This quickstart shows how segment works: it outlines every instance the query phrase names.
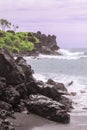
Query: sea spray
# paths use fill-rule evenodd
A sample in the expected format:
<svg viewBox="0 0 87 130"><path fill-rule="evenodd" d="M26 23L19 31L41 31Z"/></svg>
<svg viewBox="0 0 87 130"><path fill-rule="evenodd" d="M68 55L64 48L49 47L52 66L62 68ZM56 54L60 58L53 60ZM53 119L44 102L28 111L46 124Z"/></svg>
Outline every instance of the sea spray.
<svg viewBox="0 0 87 130"><path fill-rule="evenodd" d="M78 113L79 112L85 111L86 113L87 105L87 50L85 49L79 51L75 49L74 51L64 50L63 49L59 50L62 54L61 56L49 55L44 55L40 54L38 58L34 59L29 57L25 57L27 61L28 64L32 64L31 65L35 72L34 77L39 80L45 81L45 82L50 78L57 82L62 82L67 88L69 92L69 93L74 92L77 94L75 95L70 95L70 97L73 101L73 105L74 107L73 111ZM73 80L73 82L69 87L69 83L72 82Z"/></svg>

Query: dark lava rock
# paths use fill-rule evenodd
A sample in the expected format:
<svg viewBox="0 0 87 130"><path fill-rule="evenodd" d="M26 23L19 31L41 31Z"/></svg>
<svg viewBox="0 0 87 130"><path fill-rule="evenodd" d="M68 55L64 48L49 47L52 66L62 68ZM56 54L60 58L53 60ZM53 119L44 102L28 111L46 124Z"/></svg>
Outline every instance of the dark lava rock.
<svg viewBox="0 0 87 130"><path fill-rule="evenodd" d="M49 79L48 78L47 84L53 85L55 88L64 92L64 91L67 92L67 90L63 83L59 83L54 81L55 80Z"/></svg>
<svg viewBox="0 0 87 130"><path fill-rule="evenodd" d="M33 33L33 35L39 39L39 43L34 45L36 46L35 47L38 52L44 54L51 54L58 55L57 49L58 51L59 47L57 44L56 40L56 36L54 35L48 35L48 36L44 34L40 34L42 33L39 31L37 33Z"/></svg>
<svg viewBox="0 0 87 130"><path fill-rule="evenodd" d="M12 56L8 51L6 48L2 48L1 50L0 48L0 75L1 77L5 77L6 78L6 82L9 84L18 84L23 82L24 80L24 76L19 69L15 62L15 61Z"/></svg>
<svg viewBox="0 0 87 130"><path fill-rule="evenodd" d="M39 87L35 81L33 81L26 83L26 84L28 95L33 94L41 93L42 92L42 88Z"/></svg>
<svg viewBox="0 0 87 130"><path fill-rule="evenodd" d="M12 86L8 86L6 90L5 91L5 98L3 100L12 105L14 109L19 103L20 101L20 95L18 91L14 88Z"/></svg>
<svg viewBox="0 0 87 130"><path fill-rule="evenodd" d="M19 92L21 100L22 99L27 99L28 97L27 89L25 83L21 83L23 84L16 85L15 88L17 92Z"/></svg>
<svg viewBox="0 0 87 130"><path fill-rule="evenodd" d="M6 88L6 79L4 77L0 77L0 100L4 100L2 99L6 96L4 95Z"/></svg>
<svg viewBox="0 0 87 130"><path fill-rule="evenodd" d="M56 90L58 89L54 89L56 88L50 86L49 84L48 86L47 86L43 88L42 89L41 94L50 98L51 98L55 100L60 100L61 94L61 93Z"/></svg>
<svg viewBox="0 0 87 130"><path fill-rule="evenodd" d="M23 75L25 76L25 82L31 81L35 79L33 77L32 74L33 73L35 72L32 70L30 65L27 65L26 60L22 57L18 57L15 61L17 65L21 67Z"/></svg>
<svg viewBox="0 0 87 130"><path fill-rule="evenodd" d="M11 111L12 109L12 105L7 103L8 102L0 101L0 109L5 109L3 110Z"/></svg>
<svg viewBox="0 0 87 130"><path fill-rule="evenodd" d="M14 126L13 125L13 124L6 119L4 120L0 120L0 130L15 130Z"/></svg>
<svg viewBox="0 0 87 130"><path fill-rule="evenodd" d="M65 107L66 111L70 111L73 107L72 104L72 100L67 97L64 95L62 95L59 101L61 104L65 105Z"/></svg>
<svg viewBox="0 0 87 130"><path fill-rule="evenodd" d="M49 119L57 122L68 123L70 122L70 117L67 111L69 111L70 107L71 107L71 103L69 99L63 96L67 94L67 90L63 84L62 83L58 83L54 81L51 79L46 83L45 83L41 81L37 81L33 76L33 71L30 65L27 65L27 63L25 59L21 57L18 57L15 61L13 57L6 48L2 48L1 50L0 48L0 119L3 120L8 116L10 116L13 114L10 112L14 111L18 111L21 112L27 110L27 109L31 112L39 115ZM7 126L8 130L10 129ZM4 123L3 128L5 125ZM45 37L44 34L43 37ZM47 39L42 39L45 40Z"/></svg>
<svg viewBox="0 0 87 130"><path fill-rule="evenodd" d="M30 95L30 99L26 104L27 108L29 111L39 115L46 118L51 120L54 121L64 123L68 123L70 122L70 118L69 113L68 115L65 109L64 105L63 105L56 101L54 101L51 99L41 95Z"/></svg>

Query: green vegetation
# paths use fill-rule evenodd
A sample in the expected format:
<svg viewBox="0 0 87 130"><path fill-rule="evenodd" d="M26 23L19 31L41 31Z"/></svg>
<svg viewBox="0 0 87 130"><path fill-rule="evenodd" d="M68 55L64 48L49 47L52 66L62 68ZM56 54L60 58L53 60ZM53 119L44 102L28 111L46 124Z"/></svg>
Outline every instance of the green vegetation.
<svg viewBox="0 0 87 130"><path fill-rule="evenodd" d="M0 48L4 47L5 46L6 47L12 52L16 53L24 51L30 51L35 50L35 44L39 43L39 39L32 34L34 33L26 32L20 32L16 33L13 31L8 31L6 32L2 30L0 30Z"/></svg>

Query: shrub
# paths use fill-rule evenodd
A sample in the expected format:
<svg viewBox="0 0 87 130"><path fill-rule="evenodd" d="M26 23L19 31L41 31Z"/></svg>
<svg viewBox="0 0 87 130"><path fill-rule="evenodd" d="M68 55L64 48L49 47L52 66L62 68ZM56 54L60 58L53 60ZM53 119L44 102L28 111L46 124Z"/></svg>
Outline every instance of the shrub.
<svg viewBox="0 0 87 130"><path fill-rule="evenodd" d="M29 50L30 51L34 49L34 44L31 42L25 42L23 41L19 44L21 45L21 49L24 50Z"/></svg>
<svg viewBox="0 0 87 130"><path fill-rule="evenodd" d="M1 38L0 39L0 48L2 48L5 44L4 40Z"/></svg>
<svg viewBox="0 0 87 130"><path fill-rule="evenodd" d="M11 38L7 37L5 37L4 40L5 44L11 46L13 46Z"/></svg>

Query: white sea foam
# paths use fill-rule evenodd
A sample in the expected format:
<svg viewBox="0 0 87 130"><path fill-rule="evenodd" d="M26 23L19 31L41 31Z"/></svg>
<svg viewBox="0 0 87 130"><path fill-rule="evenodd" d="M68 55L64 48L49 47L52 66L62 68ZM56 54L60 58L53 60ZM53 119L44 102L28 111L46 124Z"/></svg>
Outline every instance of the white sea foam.
<svg viewBox="0 0 87 130"><path fill-rule="evenodd" d="M84 54L84 52L70 52L69 50L63 49L59 49L58 52L63 55L66 56L83 56Z"/></svg>
<svg viewBox="0 0 87 130"><path fill-rule="evenodd" d="M79 113L79 112L84 114L84 110L85 111L87 112L87 71L86 67L87 63L87 54L85 49L84 52L80 51L76 52L72 52L68 50L62 49L61 48L58 52L62 54L60 56L48 55L44 55L40 54L38 58L41 58L41 60L39 60L35 59L35 63L33 59L31 59L31 62L33 66L34 67L36 72L35 72L34 76L37 80L41 80L46 82L49 78L53 79L55 81L59 82L64 83L64 84L67 88L69 92L69 93L74 92L76 92L76 94L77 95L68 97L71 98L74 103L73 104L73 105L75 109L73 109L74 112ZM29 57L25 57L29 65L30 60L29 62ZM73 82L74 83L69 86L69 84L72 80ZM39 68L40 65L41 68L42 69L37 69ZM54 60L48 60L50 59L56 59ZM52 66L48 66L48 64L52 65ZM70 61L66 62L68 61L66 60L72 60ZM59 59L63 59L63 61L61 60ZM47 61L46 62L46 63L43 62ZM77 61L72 61L75 60ZM47 69L46 67L47 64ZM42 68L44 67L45 69ZM46 57L46 61L45 59ZM84 57L84 61L83 59ZM37 64L41 64L39 65ZM50 69L48 68L50 67ZM56 72L55 70L56 68ZM36 73L37 72L39 73Z"/></svg>
<svg viewBox="0 0 87 130"><path fill-rule="evenodd" d="M38 58L42 58L43 60L43 58L56 59L62 59L73 60L71 59L76 60L82 58L83 58L87 57L87 54L86 56L84 52L71 52L68 50L64 49L60 49L56 52L59 52L61 55L56 56L58 55L46 55L40 54Z"/></svg>
<svg viewBox="0 0 87 130"><path fill-rule="evenodd" d="M38 74L33 74L35 75L33 76L39 80L45 81L45 82L50 78L51 78L55 81L59 82L64 83L64 84L67 88L69 93L74 92L76 92L76 96L69 96L73 101L74 102L73 105L75 109L72 110L75 112L84 111L83 107L84 108L87 108L87 81L86 77L77 76L73 76L62 74L45 73L36 73ZM69 86L68 84L72 81L73 81L73 84Z"/></svg>
<svg viewBox="0 0 87 130"><path fill-rule="evenodd" d="M33 75L35 76L34 77L38 80L41 80L45 82L50 78L52 78L54 81L64 83L64 84L67 88L69 92L75 92L79 93L81 90L85 89L87 84L87 80L86 77L77 76L73 76L62 74L47 73L37 73ZM68 84L72 81L73 81L72 85L69 86ZM85 81L85 85L84 83Z"/></svg>

